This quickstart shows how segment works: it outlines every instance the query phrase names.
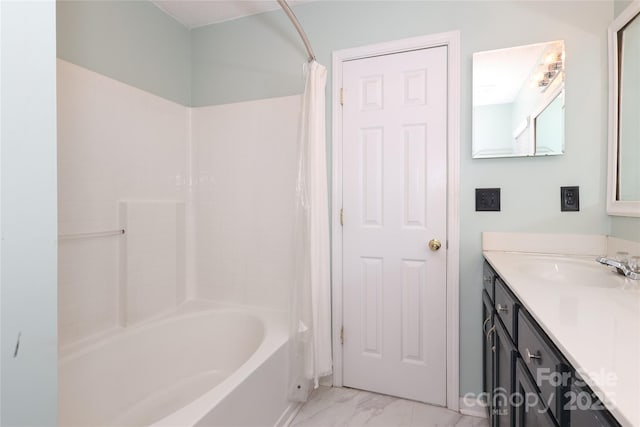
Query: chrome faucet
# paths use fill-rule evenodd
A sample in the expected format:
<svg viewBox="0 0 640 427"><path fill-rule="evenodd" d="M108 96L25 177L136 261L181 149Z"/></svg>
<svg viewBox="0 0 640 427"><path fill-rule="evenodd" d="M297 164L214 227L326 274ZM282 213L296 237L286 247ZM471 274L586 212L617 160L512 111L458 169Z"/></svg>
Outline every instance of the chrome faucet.
<svg viewBox="0 0 640 427"><path fill-rule="evenodd" d="M610 266L615 268L619 274L623 275L628 278L634 280L640 280L640 273L636 272L631 269L627 263L622 262L612 259L604 257L599 257L595 260L602 264Z"/></svg>

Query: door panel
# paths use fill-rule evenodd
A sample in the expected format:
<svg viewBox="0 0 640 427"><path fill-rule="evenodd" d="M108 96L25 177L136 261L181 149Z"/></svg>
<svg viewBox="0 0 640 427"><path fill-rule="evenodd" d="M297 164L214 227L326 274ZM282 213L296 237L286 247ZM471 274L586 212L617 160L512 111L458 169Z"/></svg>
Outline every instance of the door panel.
<svg viewBox="0 0 640 427"><path fill-rule="evenodd" d="M447 47L438 47L345 62L343 68L344 105L343 110L343 206L345 223L343 227L344 376L343 385L441 405L446 404L446 201ZM428 244L432 238L444 242L439 251L430 250Z"/></svg>

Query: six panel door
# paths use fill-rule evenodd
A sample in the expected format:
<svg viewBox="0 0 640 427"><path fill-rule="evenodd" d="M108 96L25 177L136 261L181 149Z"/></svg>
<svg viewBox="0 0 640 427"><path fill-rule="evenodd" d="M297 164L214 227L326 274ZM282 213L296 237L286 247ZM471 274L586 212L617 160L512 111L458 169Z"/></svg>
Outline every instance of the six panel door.
<svg viewBox="0 0 640 427"><path fill-rule="evenodd" d="M446 405L446 307L447 69L447 48L443 46L345 62L343 68L344 103L343 110L343 286L344 364L343 385L439 405ZM432 251L427 243L433 239L441 240L443 248Z"/></svg>

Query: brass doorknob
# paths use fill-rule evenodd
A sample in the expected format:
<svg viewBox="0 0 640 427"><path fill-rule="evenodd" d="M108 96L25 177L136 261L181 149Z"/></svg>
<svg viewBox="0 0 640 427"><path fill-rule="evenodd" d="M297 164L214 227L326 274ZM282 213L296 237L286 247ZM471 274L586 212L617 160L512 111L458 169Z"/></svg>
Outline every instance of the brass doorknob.
<svg viewBox="0 0 640 427"><path fill-rule="evenodd" d="M441 242L437 239L431 239L428 244L430 249L433 251L435 251L439 250L441 246Z"/></svg>

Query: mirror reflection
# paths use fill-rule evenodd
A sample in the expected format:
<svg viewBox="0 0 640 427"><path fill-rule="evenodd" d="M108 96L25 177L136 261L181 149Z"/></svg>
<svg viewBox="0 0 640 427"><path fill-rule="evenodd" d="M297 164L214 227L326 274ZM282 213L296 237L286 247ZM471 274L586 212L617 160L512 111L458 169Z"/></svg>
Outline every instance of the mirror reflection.
<svg viewBox="0 0 640 427"><path fill-rule="evenodd" d="M565 54L563 41L550 42L476 53L473 56L473 126L472 157L477 158L558 155L564 153L564 87L565 79L564 62Z"/></svg>
<svg viewBox="0 0 640 427"><path fill-rule="evenodd" d="M619 143L618 200L625 201L635 201L640 200L640 169L638 165L640 157L640 28L640 15L636 15L623 29L618 32L619 54Z"/></svg>

